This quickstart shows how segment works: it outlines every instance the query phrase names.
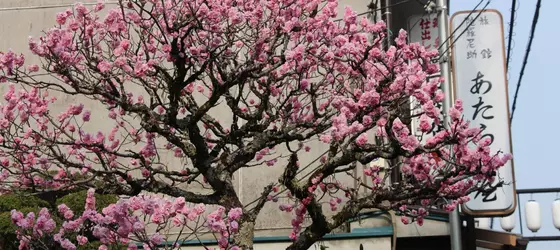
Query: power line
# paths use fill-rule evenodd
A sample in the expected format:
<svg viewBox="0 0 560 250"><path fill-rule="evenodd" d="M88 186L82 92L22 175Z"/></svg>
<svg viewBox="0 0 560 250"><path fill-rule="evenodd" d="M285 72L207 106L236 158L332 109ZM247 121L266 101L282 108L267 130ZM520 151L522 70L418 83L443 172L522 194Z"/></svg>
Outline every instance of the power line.
<svg viewBox="0 0 560 250"><path fill-rule="evenodd" d="M44 9L60 8L71 7L75 6L75 4L74 4L60 4L56 5L51 5L31 6L10 7L4 8L0 8L0 12L7 11L31 10ZM110 4L117 4L120 2L114 1L108 1L110 2L105 2L103 3L107 5ZM90 5L94 5L98 4L94 2L93 3L89 2L91 3L82 3L82 5L86 6Z"/></svg>
<svg viewBox="0 0 560 250"><path fill-rule="evenodd" d="M452 38L459 29L467 20L476 10L484 0L480 0L478 4L473 8L467 16L449 36L442 42L441 42L439 47L438 48L439 51L443 46L446 43ZM473 22L469 23L465 29L466 30L469 28L472 23ZM490 1L488 1L488 2L484 8L483 9L488 5ZM451 45L447 48L449 48L453 45ZM445 50L444 54L446 52ZM476 18L475 19L476 21Z"/></svg>
<svg viewBox="0 0 560 250"><path fill-rule="evenodd" d="M398 2L391 5L385 6L386 7L381 7L376 9L372 9L365 12L360 13L356 15L357 17L373 13L373 12L382 10L394 7L411 1L413 0L404 0L399 2ZM343 18L341 18L333 20L333 22L338 22L343 20Z"/></svg>
<svg viewBox="0 0 560 250"><path fill-rule="evenodd" d="M451 42L451 43L446 50L441 53L440 57L441 59L441 55L445 54L449 49L451 49L462 35L465 34L468 29L478 18L486 9L489 4L490 4L491 0L488 0L484 7L482 8L471 22L465 28L458 36L455 40ZM473 10L463 21L455 31L450 35L446 41L450 38L454 36L453 35L458 28L463 24L463 22L469 18L469 16L475 12L475 10ZM439 45L441 46L437 49L439 50L440 49L442 45Z"/></svg>
<svg viewBox="0 0 560 250"><path fill-rule="evenodd" d="M511 11L509 27L508 42L507 52L506 63L506 68L509 72L509 66L511 53L511 49L513 33L513 28L515 19L516 9L516 0L512 0L512 4Z"/></svg>
<svg viewBox="0 0 560 250"><path fill-rule="evenodd" d="M513 102L511 115L510 119L510 123L511 123L513 119L520 87L524 73L528 60L528 56L529 56L533 40L536 27L538 21L541 4L541 0L538 0L537 2L535 11L532 23L531 30L527 47L524 57L520 74L516 88L516 89Z"/></svg>

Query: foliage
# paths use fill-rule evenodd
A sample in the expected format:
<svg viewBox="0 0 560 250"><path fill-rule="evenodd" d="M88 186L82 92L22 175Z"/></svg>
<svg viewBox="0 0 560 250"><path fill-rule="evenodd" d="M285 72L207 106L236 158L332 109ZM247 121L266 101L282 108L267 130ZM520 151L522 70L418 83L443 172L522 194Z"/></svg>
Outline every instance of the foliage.
<svg viewBox="0 0 560 250"><path fill-rule="evenodd" d="M0 212L8 212L14 209L31 208L37 208L38 212L39 208L49 206L47 202L35 196L23 193L13 193L9 194L0 195Z"/></svg>
<svg viewBox="0 0 560 250"><path fill-rule="evenodd" d="M84 206L86 203L87 190L83 190L75 193L71 193L57 200L56 203L58 205L64 204L77 214L82 214L85 210ZM94 194L96 201L96 211L101 212L101 209L105 208L111 204L115 204L118 200L118 196L114 195L98 194Z"/></svg>
<svg viewBox="0 0 560 250"><path fill-rule="evenodd" d="M18 211L11 211L23 249L39 243L45 235L51 235L60 247L70 249L86 243L86 236L71 234L91 225L95 237L107 246L140 242L148 249L153 249L166 240L166 231L173 228L183 232L176 240L197 238L204 231L214 232L222 249L252 249L255 222L266 203L278 201L280 210L293 215L290 249L306 249L364 209L401 210L403 222L409 223L409 217L421 224L430 207L440 207L450 210L467 201L470 193L483 189L496 181L496 171L512 157L489 149L490 138L481 138L481 128L471 128L462 115L462 103L458 99L449 111L446 125L436 104L446 99L439 87L443 79L431 77L440 69L432 61L438 54L417 44L406 44L406 32L401 31L388 48L384 22L373 23L346 7L342 19L337 21L338 1L334 0L131 0L122 1L105 15L100 14L105 7L101 2L90 8L78 4L56 16L57 25L37 39L29 39L29 48L42 64L26 64L23 56L10 51L0 54L0 82L11 82L0 110L0 181L2 190L16 190L32 186L39 191L56 192L69 187L88 189L83 210L59 204L56 211L64 218L60 231L49 210L41 209L36 217L29 217ZM253 202L243 203L233 184L233 178L242 168L255 169L281 168L277 181L261 187L263 193ZM98 212L95 192L129 196ZM59 104L52 94L74 96L87 103L67 103L63 112L55 113L53 107ZM312 169L302 166L312 152L319 152L321 158ZM418 118L422 141L409 129L409 120ZM392 184L386 179L399 168L404 181ZM373 161L378 159L388 161L385 176ZM418 104L411 112L406 107L412 97ZM338 182L339 175L352 178L351 183ZM366 166L362 176L354 171L359 164ZM104 131L99 120L113 128ZM442 124L449 129L430 131ZM361 192L350 184L360 183ZM68 198L64 201L72 204L76 199ZM195 183L203 189L192 188ZM409 207L420 204L419 209Z"/></svg>

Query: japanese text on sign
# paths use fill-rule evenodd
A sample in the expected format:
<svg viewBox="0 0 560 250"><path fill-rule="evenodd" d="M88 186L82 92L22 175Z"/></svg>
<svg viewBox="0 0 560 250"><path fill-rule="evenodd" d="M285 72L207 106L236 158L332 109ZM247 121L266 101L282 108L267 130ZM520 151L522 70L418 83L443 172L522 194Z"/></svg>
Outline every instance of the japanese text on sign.
<svg viewBox="0 0 560 250"><path fill-rule="evenodd" d="M411 17L408 21L409 42L413 43L418 42L428 50L433 50L437 49L440 45L440 40L438 28L438 22L437 15L417 15Z"/></svg>

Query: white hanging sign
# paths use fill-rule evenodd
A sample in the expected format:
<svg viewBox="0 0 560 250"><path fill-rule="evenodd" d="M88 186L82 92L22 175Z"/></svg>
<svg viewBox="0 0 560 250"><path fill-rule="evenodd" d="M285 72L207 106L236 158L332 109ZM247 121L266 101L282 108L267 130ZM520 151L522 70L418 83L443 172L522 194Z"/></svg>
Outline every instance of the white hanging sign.
<svg viewBox="0 0 560 250"><path fill-rule="evenodd" d="M501 14L495 10L488 10L484 11L477 11L469 15L471 11L457 12L451 19L451 31L457 30L451 39L453 43L452 54L455 99L462 99L465 119L471 120L471 126L480 126L483 130L482 138L490 138L492 142L490 146L492 152L512 153L511 142L509 106L505 62L506 64L503 28L503 20ZM513 167L513 159L497 171L496 180L487 191L474 193L470 195L471 200L463 206L463 211L474 216L505 216L514 212L516 205L516 197ZM504 182L503 186L497 186L499 181Z"/></svg>

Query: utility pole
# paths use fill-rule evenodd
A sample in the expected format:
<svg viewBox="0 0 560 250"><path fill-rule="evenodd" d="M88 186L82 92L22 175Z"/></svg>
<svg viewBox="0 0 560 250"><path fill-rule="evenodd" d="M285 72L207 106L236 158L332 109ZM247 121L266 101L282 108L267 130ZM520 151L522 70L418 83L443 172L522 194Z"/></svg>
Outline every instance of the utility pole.
<svg viewBox="0 0 560 250"><path fill-rule="evenodd" d="M440 66L441 74L445 81L442 86L444 93L443 107L444 125L446 129L449 129L450 123L450 119L448 113L450 108L453 103L452 88L449 63L450 60L448 51L449 43L452 39L447 39L448 35L448 8L446 0L436 0L436 8L438 12L438 26L440 37L440 41L444 41L440 47ZM461 221L459 217L459 207L456 207L449 215L450 237L452 250L462 250L461 237Z"/></svg>

